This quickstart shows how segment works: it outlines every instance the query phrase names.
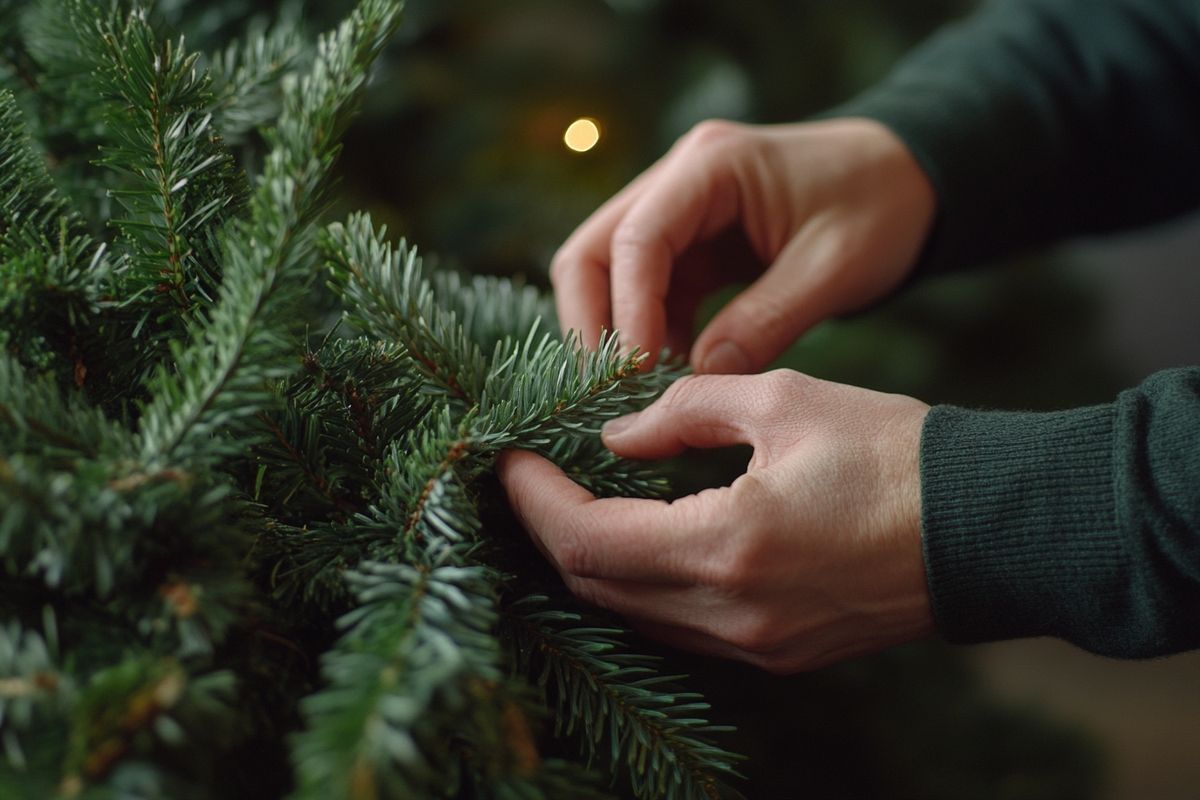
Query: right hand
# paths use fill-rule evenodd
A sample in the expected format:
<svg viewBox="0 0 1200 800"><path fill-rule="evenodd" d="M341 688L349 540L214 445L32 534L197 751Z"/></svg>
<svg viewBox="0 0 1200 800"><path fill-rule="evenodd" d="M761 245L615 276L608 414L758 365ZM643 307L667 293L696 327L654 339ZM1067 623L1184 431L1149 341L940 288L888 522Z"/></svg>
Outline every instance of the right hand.
<svg viewBox="0 0 1200 800"><path fill-rule="evenodd" d="M754 126L714 121L702 123L681 139L665 156L591 216L558 251L551 272L562 330L575 329L587 345L595 346L602 330L619 329L624 348L641 347L651 363L664 345L679 354L689 350L692 367L700 373L748 373L760 371L807 329L827 317L861 308L893 290L912 269L935 218L936 200L932 185L903 143L885 126L865 118L771 126ZM692 345L696 311L704 296L725 285L749 280L753 283L720 311Z"/></svg>
<svg viewBox="0 0 1200 800"><path fill-rule="evenodd" d="M745 661L780 674L804 670L930 635L934 625L922 551L919 444L928 406L917 400L817 380L786 369L759 376L685 376L646 410L610 422L604 428L604 444L624 458L655 459L676 456L686 448L751 444L755 450L745 473L727 487L710 489L672 501L595 497L548 460L526 450L502 454L498 472L517 515L572 592L586 601L620 612L639 631L677 647Z"/></svg>

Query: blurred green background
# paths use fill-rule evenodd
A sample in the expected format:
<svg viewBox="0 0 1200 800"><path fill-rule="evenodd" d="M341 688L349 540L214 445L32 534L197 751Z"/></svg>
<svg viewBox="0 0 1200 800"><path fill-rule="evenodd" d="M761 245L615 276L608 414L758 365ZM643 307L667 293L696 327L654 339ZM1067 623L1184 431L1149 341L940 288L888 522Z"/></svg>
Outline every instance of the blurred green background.
<svg viewBox="0 0 1200 800"><path fill-rule="evenodd" d="M404 33L383 62L362 119L347 139L342 205L367 208L445 265L512 276L543 286L552 253L577 224L700 119L719 117L762 123L796 121L848 98L881 77L903 53L937 27L972 10L966 0L556 0L410 0ZM731 746L749 754L747 794L753 798L1180 798L1200 795L1200 657L1188 656L1141 664L1104 661L1055 642L1020 642L958 649L932 644L904 648L809 675L778 679L735 665L683 659L715 703L714 716L741 728ZM1195 225L1177 225L1164 232L1039 254L919 285L867 313L822 325L802 339L779 363L823 377L940 402L999 408L1050 409L1104 401L1156 368L1200 361L1199 271L1193 268L1200 239ZM731 479L738 455L715 455L675 467L685 488ZM563 146L565 128L580 116L598 120L602 138L591 151L576 154ZM303 7L314 30L333 22L348 6L340 0ZM203 31L204 7L174 0L175 12ZM279 4L270 0L228 0L247 15Z"/></svg>
<svg viewBox="0 0 1200 800"><path fill-rule="evenodd" d="M713 117L767 123L799 120L853 95L881 76L902 53L943 22L969 12L974 4L965 0L800 2L777 0L520 0L410 0L405 33L382 70L362 123L352 132L347 149L346 203L371 208L400 232L448 263L474 271L517 275L541 285L553 252L580 221L660 155L696 122ZM939 401L1038 408L1071 405L1107 398L1125 381L1083 333L1095 320L1088 287L1051 270L1039 260L971 276L937 281L854 321L829 324L807 336L781 363L825 377ZM580 116L597 119L603 135L595 149L579 154L565 148L562 133ZM1064 353L1076 368L1062 369Z"/></svg>

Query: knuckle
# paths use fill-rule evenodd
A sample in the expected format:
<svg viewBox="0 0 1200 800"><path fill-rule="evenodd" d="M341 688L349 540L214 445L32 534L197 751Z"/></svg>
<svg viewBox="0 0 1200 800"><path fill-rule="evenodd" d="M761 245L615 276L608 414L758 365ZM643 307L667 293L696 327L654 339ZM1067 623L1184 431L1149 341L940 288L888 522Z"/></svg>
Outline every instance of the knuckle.
<svg viewBox="0 0 1200 800"><path fill-rule="evenodd" d="M744 594L767 576L777 555L772 551L772 527L762 511L771 507L774 499L769 487L764 484L758 474L752 472L740 476L731 487L731 507L742 510L741 515L743 521L738 530L727 538L726 549L720 570L714 577L713 584L719 590L735 595Z"/></svg>
<svg viewBox="0 0 1200 800"><path fill-rule="evenodd" d="M611 240L611 247L614 254L632 251L642 251L650 249L656 245L657 239L651 227L638 218L630 218L621 222L614 231Z"/></svg>
<svg viewBox="0 0 1200 800"><path fill-rule="evenodd" d="M762 374L760 380L764 390L768 395L790 397L803 390L809 385L812 379L802 373L789 369L775 369Z"/></svg>
<svg viewBox="0 0 1200 800"><path fill-rule="evenodd" d="M549 276L553 285L559 285L573 269L575 260L566 248L558 250L552 260L549 271Z"/></svg>
<svg viewBox="0 0 1200 800"><path fill-rule="evenodd" d="M710 581L715 588L732 596L740 596L753 586L757 571L757 557L743 546L736 549L734 554L720 570Z"/></svg>
<svg viewBox="0 0 1200 800"><path fill-rule="evenodd" d="M570 575L579 578L588 578L597 577L596 562L594 551L587 543L586 538L577 530L567 528L561 536L552 552L561 570Z"/></svg>
<svg viewBox="0 0 1200 800"><path fill-rule="evenodd" d="M809 386L812 379L798 372L787 369L775 369L757 377L757 386L758 404L768 420L775 421L783 414L796 409L798 396L802 395Z"/></svg>
<svg viewBox="0 0 1200 800"><path fill-rule="evenodd" d="M708 119L694 125L685 137L685 141L692 146L701 147L726 146L741 136L744 126L727 120L715 119Z"/></svg>
<svg viewBox="0 0 1200 800"><path fill-rule="evenodd" d="M768 521L763 518L763 512L775 505L774 490L759 473L747 472L736 479L730 487L730 505L743 519L740 533L733 541L736 552L745 551L750 554L764 545L770 528Z"/></svg>
<svg viewBox="0 0 1200 800"><path fill-rule="evenodd" d="M770 674L781 677L795 674L813 668L792 656L778 656L772 655L756 659L756 665Z"/></svg>
<svg viewBox="0 0 1200 800"><path fill-rule="evenodd" d="M595 582L571 576L565 576L564 582L571 593L581 600L594 606L607 607L606 598Z"/></svg>
<svg viewBox="0 0 1200 800"><path fill-rule="evenodd" d="M761 576L761 547L757 544L759 537L754 531L747 531L738 536L738 540L719 572L713 578L712 582L717 589L735 596L741 595L751 588Z"/></svg>
<svg viewBox="0 0 1200 800"><path fill-rule="evenodd" d="M674 411L687 406L694 392L693 387L698 376L692 375L686 375L670 385L661 397L658 403L663 410Z"/></svg>
<svg viewBox="0 0 1200 800"><path fill-rule="evenodd" d="M738 380L739 376L715 375L698 375L692 374L679 379L668 388L659 401L664 410L681 412L711 404L721 393L732 389L732 384Z"/></svg>
<svg viewBox="0 0 1200 800"><path fill-rule="evenodd" d="M787 328L795 315L796 309L788 297L782 293L773 293L755 292L753 303L746 303L742 309L745 315L745 323L751 330L757 330L770 335L776 335Z"/></svg>
<svg viewBox="0 0 1200 800"><path fill-rule="evenodd" d="M780 626L768 614L756 613L748 616L733 629L727 638L730 644L745 652L758 655L771 654L782 646L784 641L780 633Z"/></svg>

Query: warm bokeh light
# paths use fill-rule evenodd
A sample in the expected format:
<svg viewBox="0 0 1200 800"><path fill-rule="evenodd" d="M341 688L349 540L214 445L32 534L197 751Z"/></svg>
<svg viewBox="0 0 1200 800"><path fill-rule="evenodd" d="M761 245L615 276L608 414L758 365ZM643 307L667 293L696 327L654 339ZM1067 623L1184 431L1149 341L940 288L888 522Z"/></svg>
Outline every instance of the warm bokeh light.
<svg viewBox="0 0 1200 800"><path fill-rule="evenodd" d="M595 120L590 118L580 118L573 122L566 130L564 136L564 144L573 151L581 153L591 150L599 142L601 135L599 126Z"/></svg>

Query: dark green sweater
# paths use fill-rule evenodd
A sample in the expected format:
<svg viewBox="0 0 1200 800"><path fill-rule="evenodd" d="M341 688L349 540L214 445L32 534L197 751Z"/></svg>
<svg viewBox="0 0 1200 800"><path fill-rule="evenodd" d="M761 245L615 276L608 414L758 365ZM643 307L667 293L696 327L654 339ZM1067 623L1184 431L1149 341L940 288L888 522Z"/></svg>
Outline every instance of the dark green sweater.
<svg viewBox="0 0 1200 800"><path fill-rule="evenodd" d="M1117 230L1164 220L1200 205L1200 0L998 0L965 22L946 29L902 63L882 85L838 111L883 121L907 143L937 189L940 213L918 270L952 269L1069 235ZM1162 655L1200 646L1200 367L1162 371L1107 405L1056 413L1009 413L935 407L924 425L921 458L924 548L936 622L945 639L962 643L1041 635L1059 636L1098 653L1126 657Z"/></svg>

